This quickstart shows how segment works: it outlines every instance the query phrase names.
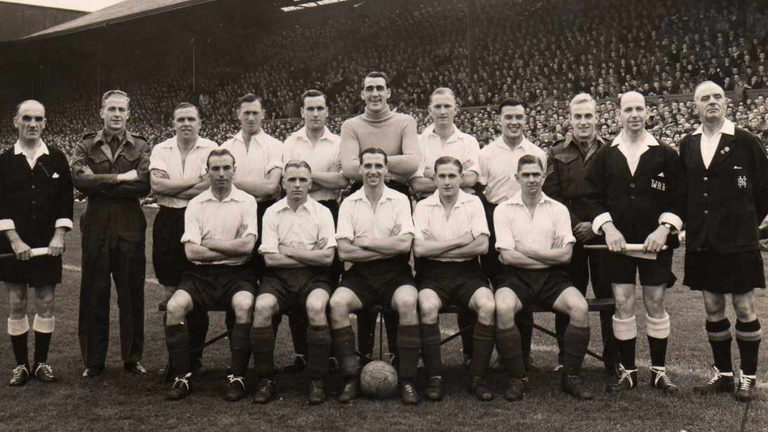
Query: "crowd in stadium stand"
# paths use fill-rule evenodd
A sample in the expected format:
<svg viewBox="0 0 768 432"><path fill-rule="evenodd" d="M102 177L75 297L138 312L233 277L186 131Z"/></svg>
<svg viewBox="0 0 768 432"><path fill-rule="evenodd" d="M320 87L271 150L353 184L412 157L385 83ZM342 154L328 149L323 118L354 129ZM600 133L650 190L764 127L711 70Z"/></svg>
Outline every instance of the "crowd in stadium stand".
<svg viewBox="0 0 768 432"><path fill-rule="evenodd" d="M728 116L742 126L762 134L768 127L764 97L748 100L746 90L768 88L768 40L744 34L745 12L727 0L679 1L656 0L556 2L530 2L499 0L480 0L473 21L477 73L469 74L470 54L467 41L467 12L461 0L443 0L402 6L408 10L387 8L386 2L372 4L358 15L308 26L286 21L282 31L233 37L216 45L221 47L198 71L197 91L192 93L183 59L164 54L161 62L146 62L105 72L102 87L126 90L132 98L130 129L156 143L172 135L169 119L174 106L184 100L200 105L204 121L201 135L220 143L238 131L232 105L241 94L252 91L262 96L269 119L278 119L265 123L265 131L281 140L299 127L299 94L311 87L327 92L332 115L328 127L337 134L344 119L361 111L360 78L371 70L384 70L392 77L393 102L398 111L412 113L422 129L430 121L425 111L432 89L446 85L456 92L460 106L484 108L463 110L457 120L459 127L485 144L500 133L492 107L505 97L519 97L530 106L527 136L544 147L569 133L567 99L579 92L589 92L599 100L599 132L609 139L618 133L619 124L612 101L618 94L635 89L649 97L692 93L695 84L709 78L734 94ZM59 80L65 84L37 97L47 106L49 121L44 139L69 153L82 134L99 128L98 100L91 88L78 88L75 73ZM648 126L660 139L673 144L698 126L692 103L657 102ZM15 131L4 122L0 131L0 148L15 142ZM10 102L3 102L2 114L12 109Z"/></svg>

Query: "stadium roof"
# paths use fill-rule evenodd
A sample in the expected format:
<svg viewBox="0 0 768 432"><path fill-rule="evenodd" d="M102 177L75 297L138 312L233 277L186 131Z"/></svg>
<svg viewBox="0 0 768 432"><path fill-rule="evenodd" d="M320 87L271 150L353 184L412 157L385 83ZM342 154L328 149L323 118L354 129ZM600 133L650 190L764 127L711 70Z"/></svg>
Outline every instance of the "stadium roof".
<svg viewBox="0 0 768 432"><path fill-rule="evenodd" d="M27 36L22 40L40 39L63 35L111 25L143 17L201 4L221 0L128 0L108 7L67 22Z"/></svg>

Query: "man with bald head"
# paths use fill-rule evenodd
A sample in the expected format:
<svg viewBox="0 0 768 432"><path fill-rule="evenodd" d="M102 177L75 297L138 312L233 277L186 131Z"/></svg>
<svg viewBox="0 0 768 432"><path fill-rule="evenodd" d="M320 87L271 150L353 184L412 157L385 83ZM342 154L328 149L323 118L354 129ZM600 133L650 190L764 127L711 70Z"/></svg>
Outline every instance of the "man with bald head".
<svg viewBox="0 0 768 432"><path fill-rule="evenodd" d="M651 357L651 386L667 394L677 392L677 388L666 374L666 359L667 343L670 332L670 319L664 308L664 295L667 284L674 277L671 271L673 249L680 245L676 234L682 227L678 189L680 184L678 155L674 149L658 141L644 129L648 114L645 98L637 92L629 92L619 97L620 114L623 130L610 144L596 153L594 163L587 173L588 199L588 212L593 220L592 227L595 234L603 235L610 252L606 258L606 276L612 285L617 310L613 318L613 328L620 361L617 381L608 385L606 392L613 393L629 391L637 386L637 371L635 365L635 351L637 328L634 312L636 278L639 272L646 312L646 327ZM641 244L646 255L627 255L627 244Z"/></svg>
<svg viewBox="0 0 768 432"><path fill-rule="evenodd" d="M13 122L18 131L18 141L0 156L0 253L13 253L16 259L0 261L0 279L8 291L10 315L8 319L8 331L17 365L12 372L10 386L23 386L32 375L43 383L55 381L53 370L46 362L54 326L54 288L62 279L62 256L65 236L73 227L73 187L66 156L55 147L48 147L41 138L46 122L44 105L36 101L29 100L19 104ZM30 369L28 358L28 345L29 322L27 314L27 300L28 286L35 289L35 316L32 327L35 333L34 363ZM48 247L48 255L31 260L31 248Z"/></svg>
<svg viewBox="0 0 768 432"><path fill-rule="evenodd" d="M714 357L713 376L706 384L693 388L700 394L734 393L734 376L731 358L731 326L726 314L726 295L731 293L733 308L737 318L735 329L737 343L741 356L741 373L735 396L739 401L748 401L756 397L758 355L761 338L761 326L754 308L754 288L765 288L764 267L759 247L758 226L768 214L768 161L764 147L755 135L736 126L725 118L726 100L722 87L708 80L696 86L694 98L702 124L697 130L683 139L680 146L681 173L684 181L684 211L682 215L686 222L687 231L684 284L694 290L702 292L707 317L705 326Z"/></svg>

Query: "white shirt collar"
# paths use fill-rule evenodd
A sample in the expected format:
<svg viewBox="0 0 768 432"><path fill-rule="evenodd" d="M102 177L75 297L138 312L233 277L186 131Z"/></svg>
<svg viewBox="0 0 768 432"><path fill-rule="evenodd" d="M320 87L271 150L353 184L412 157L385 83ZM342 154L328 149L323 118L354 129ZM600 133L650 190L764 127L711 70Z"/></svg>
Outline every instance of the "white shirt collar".
<svg viewBox="0 0 768 432"><path fill-rule="evenodd" d="M463 133L458 127L454 125L454 130L452 134L447 138L446 143L456 140L458 140L462 137ZM434 136L440 138L438 134L435 131L434 124L429 125L422 133L430 136Z"/></svg>
<svg viewBox="0 0 768 432"><path fill-rule="evenodd" d="M311 141L308 135L306 125L299 130L295 133L297 137L306 140L306 141L311 143ZM329 130L327 126L324 129L323 133L319 139L320 140L330 140L331 131Z"/></svg>
<svg viewBox="0 0 768 432"><path fill-rule="evenodd" d="M531 153L533 152L532 148L540 148L531 142L524 136L522 140L515 149L511 149L506 143L502 135L497 138L493 143L493 144L506 150L513 151L517 150L519 147L527 153Z"/></svg>
<svg viewBox="0 0 768 432"><path fill-rule="evenodd" d="M258 142L258 140L262 139L266 136L268 136L265 132L263 128L261 128L258 133L250 137L252 142L255 138ZM241 142L245 144L245 142L244 135L242 130L241 130L234 136L233 140Z"/></svg>
<svg viewBox="0 0 768 432"><path fill-rule="evenodd" d="M504 205L525 205L522 198L522 192L518 191L513 197L507 200L502 203ZM541 200L537 204L545 202L554 202L552 198L548 197L547 195L542 192L541 196Z"/></svg>
<svg viewBox="0 0 768 432"><path fill-rule="evenodd" d="M431 206L442 206L439 194L439 190L436 190L433 194L424 199L424 205ZM473 195L467 193L459 189L459 194L455 206L462 205L472 200Z"/></svg>
<svg viewBox="0 0 768 432"><path fill-rule="evenodd" d="M36 160L42 155L49 155L50 153L47 146L42 139L39 141L39 145L34 155L31 155L32 159ZM19 140L14 145L14 155L23 154L27 155L22 146Z"/></svg>
<svg viewBox="0 0 768 432"><path fill-rule="evenodd" d="M644 144L650 147L653 146L658 146L659 144L653 135L645 131L645 137L643 143ZM625 132L623 131L612 141L611 147L615 147L622 144L626 144L625 137Z"/></svg>
<svg viewBox="0 0 768 432"><path fill-rule="evenodd" d="M275 208L275 211L279 212L290 208L287 197L285 197L280 200L274 204ZM299 209L304 208L309 212L313 214L314 206L317 202L312 198L308 196L306 202L299 207Z"/></svg>
<svg viewBox="0 0 768 432"><path fill-rule="evenodd" d="M384 185L381 200L394 200L398 199L398 192ZM357 191L351 195L346 199L357 200L361 200L368 201L366 194L365 196L365 191L364 186Z"/></svg>
<svg viewBox="0 0 768 432"><path fill-rule="evenodd" d="M235 201L240 202L245 202L250 195L240 190L233 185L229 195L221 202ZM219 202L217 198L213 195L211 187L209 189L201 193L199 198L201 202L210 201L214 201Z"/></svg>
<svg viewBox="0 0 768 432"><path fill-rule="evenodd" d="M726 118L719 132L718 133L734 136L735 134L735 124ZM703 124L701 124L692 135L699 135L703 133Z"/></svg>

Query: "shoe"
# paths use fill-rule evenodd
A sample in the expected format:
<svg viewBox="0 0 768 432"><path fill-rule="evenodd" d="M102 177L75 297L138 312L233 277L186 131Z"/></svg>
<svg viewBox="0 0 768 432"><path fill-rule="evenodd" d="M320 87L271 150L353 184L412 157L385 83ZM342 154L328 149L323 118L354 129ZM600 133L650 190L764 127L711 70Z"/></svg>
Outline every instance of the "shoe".
<svg viewBox="0 0 768 432"><path fill-rule="evenodd" d="M308 364L306 355L300 354L295 354L292 364L286 365L283 369L283 373L297 373L306 369Z"/></svg>
<svg viewBox="0 0 768 432"><path fill-rule="evenodd" d="M347 379L347 380L341 393L338 398L338 403L346 404L351 402L357 399L359 391L359 385L357 377Z"/></svg>
<svg viewBox="0 0 768 432"><path fill-rule="evenodd" d="M323 404L326 400L326 394L324 388L324 380L310 380L307 385L306 392L306 398L309 405L316 405Z"/></svg>
<svg viewBox="0 0 768 432"><path fill-rule="evenodd" d="M33 367L34 371L34 375L37 380L48 383L57 381L51 366L43 362L39 363Z"/></svg>
<svg viewBox="0 0 768 432"><path fill-rule="evenodd" d="M618 376L616 382L609 383L606 387L606 393L616 393L628 391L635 388L637 384L637 370L626 370L623 365L619 365Z"/></svg>
<svg viewBox="0 0 768 432"><path fill-rule="evenodd" d="M679 392L679 388L673 384L671 380L666 374L665 368L651 367L651 387L662 391L666 394L674 394Z"/></svg>
<svg viewBox="0 0 768 432"><path fill-rule="evenodd" d="M531 373L536 373L540 371L539 367L535 365L530 355L526 356L524 356L524 364L526 372Z"/></svg>
<svg viewBox="0 0 768 432"><path fill-rule="evenodd" d="M178 376L174 378L174 381L169 391L165 397L169 400L179 400L183 399L189 395L192 390L190 380L192 376L191 372L183 376Z"/></svg>
<svg viewBox="0 0 768 432"><path fill-rule="evenodd" d="M591 392L584 387L584 385L579 376L575 375L567 375L563 374L561 377L561 390L579 400L591 400L594 396Z"/></svg>
<svg viewBox="0 0 768 432"><path fill-rule="evenodd" d="M12 376L10 380L10 386L15 386L19 387L25 385L28 380L30 376L29 371L26 365L17 365L12 371Z"/></svg>
<svg viewBox="0 0 768 432"><path fill-rule="evenodd" d="M227 385L227 390L224 397L226 401L234 402L238 401L242 399L247 395L246 388L245 377L232 375L228 375L229 382Z"/></svg>
<svg viewBox="0 0 768 432"><path fill-rule="evenodd" d="M84 378L93 378L98 376L104 371L105 367L103 364L101 365L88 367L83 371L82 376Z"/></svg>
<svg viewBox="0 0 768 432"><path fill-rule="evenodd" d="M256 391L253 398L253 403L261 404L265 404L274 398L277 392L275 381L271 379L261 379L258 384Z"/></svg>
<svg viewBox="0 0 768 432"><path fill-rule="evenodd" d="M126 362L128 363L124 363L124 370L127 372L139 375L142 375L147 374L147 369L139 362Z"/></svg>
<svg viewBox="0 0 768 432"><path fill-rule="evenodd" d="M426 387L424 391L424 395L425 399L433 401L441 401L443 396L442 385L440 376L434 376L428 378L426 383Z"/></svg>
<svg viewBox="0 0 768 432"><path fill-rule="evenodd" d="M526 378L511 378L509 386L503 395L505 399L511 402L518 401L522 400L526 391L526 387L528 379Z"/></svg>
<svg viewBox="0 0 768 432"><path fill-rule="evenodd" d="M403 382L401 385L401 391L402 401L404 405L417 405L421 402L421 398L413 382Z"/></svg>
<svg viewBox="0 0 768 432"><path fill-rule="evenodd" d="M714 375L703 385L693 387L693 391L702 395L721 393L730 393L734 392L734 388L735 382L733 372L720 372L718 368L713 365L712 367Z"/></svg>
<svg viewBox="0 0 768 432"><path fill-rule="evenodd" d="M735 395L736 399L741 402L745 402L750 401L755 399L757 395L757 380L756 375L750 376L745 375L742 370L740 373L740 379L738 388Z"/></svg>
<svg viewBox="0 0 768 432"><path fill-rule="evenodd" d="M493 398L493 394L487 386L483 377L472 377L470 385L470 392L474 394L476 399L480 401L491 401Z"/></svg>

